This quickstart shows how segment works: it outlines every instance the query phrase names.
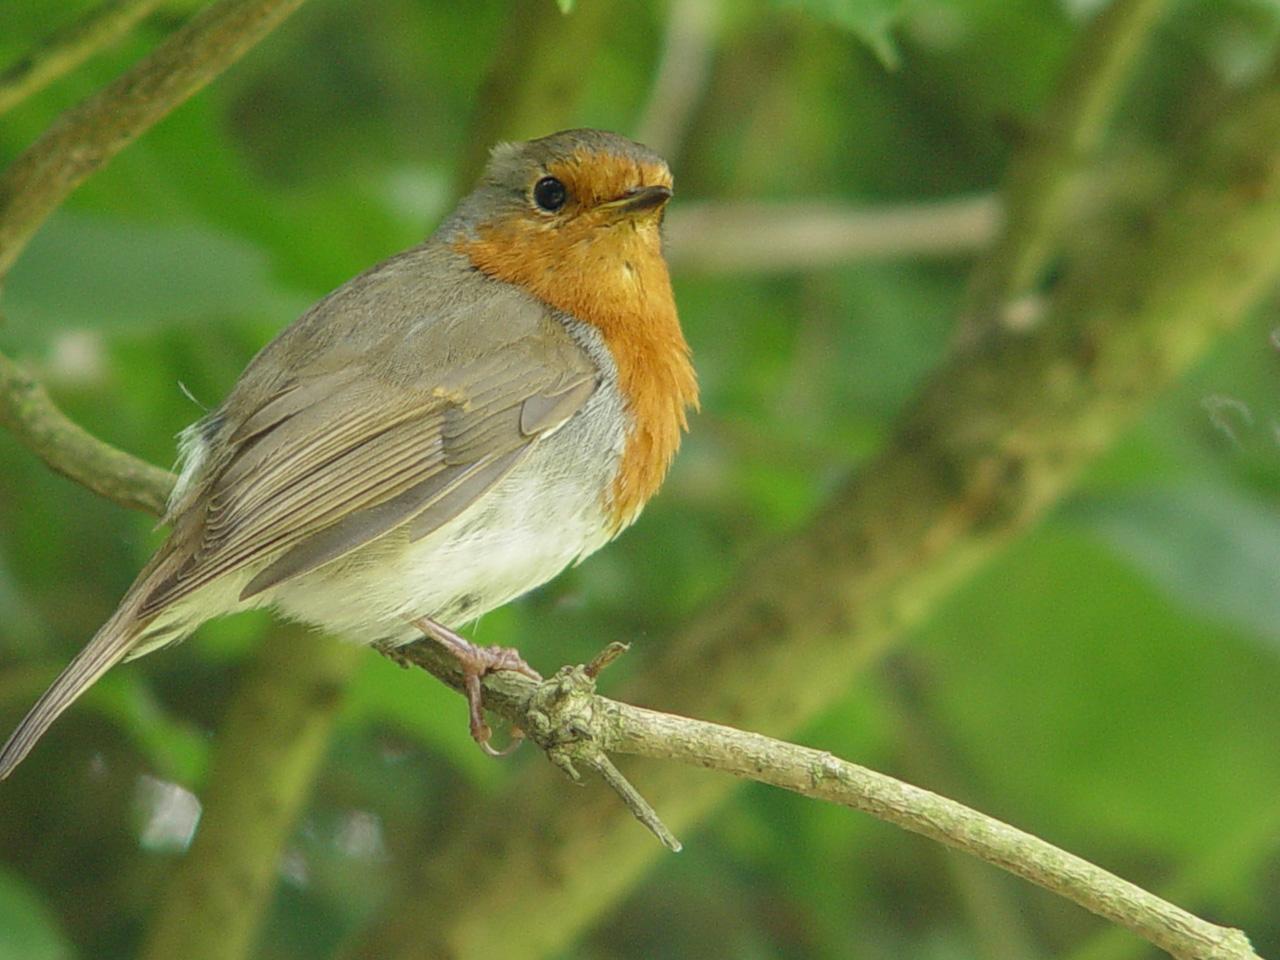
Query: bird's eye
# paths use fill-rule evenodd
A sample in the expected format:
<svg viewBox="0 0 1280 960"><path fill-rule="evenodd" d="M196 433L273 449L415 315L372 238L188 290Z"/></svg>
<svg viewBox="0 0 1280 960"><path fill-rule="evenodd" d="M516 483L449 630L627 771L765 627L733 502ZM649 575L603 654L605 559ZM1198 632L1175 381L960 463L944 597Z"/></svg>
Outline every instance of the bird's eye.
<svg viewBox="0 0 1280 960"><path fill-rule="evenodd" d="M567 191L563 183L557 178L548 176L541 179L535 184L533 191L533 198L536 205L541 209L548 212L556 212L563 207L567 199Z"/></svg>

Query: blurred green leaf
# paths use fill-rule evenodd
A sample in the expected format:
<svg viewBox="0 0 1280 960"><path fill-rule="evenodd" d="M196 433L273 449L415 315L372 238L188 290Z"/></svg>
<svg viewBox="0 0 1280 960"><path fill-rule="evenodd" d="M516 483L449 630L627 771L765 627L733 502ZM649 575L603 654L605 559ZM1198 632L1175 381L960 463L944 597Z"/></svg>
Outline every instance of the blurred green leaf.
<svg viewBox="0 0 1280 960"><path fill-rule="evenodd" d="M1249 494L1228 484L1191 483L1177 488L1149 488L1140 491L1092 497L1074 504L1070 514L1094 529L1177 604L1209 618L1270 640L1275 650L1280 653L1280 505Z"/></svg>
<svg viewBox="0 0 1280 960"><path fill-rule="evenodd" d="M6 311L12 330L28 342L47 339L51 331L81 326L107 330L146 326L200 323L216 316L235 314L292 316L305 301L282 290L271 278L268 257L251 243L198 222L164 226L115 220L64 212L51 219L18 262L6 284Z"/></svg>
<svg viewBox="0 0 1280 960"><path fill-rule="evenodd" d="M0 868L0 960L68 960L75 955L70 944L57 922L54 914L34 888L9 871Z"/></svg>
<svg viewBox="0 0 1280 960"><path fill-rule="evenodd" d="M784 6L797 6L809 13L822 18L850 32L864 42L886 67L895 68L899 65L899 52L892 36L892 29L906 6L905 0L784 0Z"/></svg>
<svg viewBox="0 0 1280 960"><path fill-rule="evenodd" d="M923 635L940 714L965 752L952 759L980 771L973 801L1061 839L1068 848L1086 838L1132 850L1158 849L1175 858L1198 854L1230 836L1265 807L1280 787L1280 767L1271 761L1280 726L1274 703L1280 679L1280 662L1218 627L1188 617L1080 525L1059 520L1021 544L944 606ZM1233 690L1229 710L1221 697Z"/></svg>

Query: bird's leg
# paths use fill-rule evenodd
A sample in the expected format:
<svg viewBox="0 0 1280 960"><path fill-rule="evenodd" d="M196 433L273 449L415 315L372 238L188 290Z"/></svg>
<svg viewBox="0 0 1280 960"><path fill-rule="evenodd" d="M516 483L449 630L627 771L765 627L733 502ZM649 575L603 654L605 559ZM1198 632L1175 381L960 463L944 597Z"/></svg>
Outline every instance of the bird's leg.
<svg viewBox="0 0 1280 960"><path fill-rule="evenodd" d="M463 672L464 690L468 703L471 736L484 751L495 757L509 754L524 736L517 731L517 740L505 750L497 751L489 745L491 730L483 718L482 692L481 681L485 675L498 670L513 670L539 682L543 679L540 674L526 663L516 649L497 646L479 646L430 618L422 617L409 621L427 636L445 647L457 660Z"/></svg>

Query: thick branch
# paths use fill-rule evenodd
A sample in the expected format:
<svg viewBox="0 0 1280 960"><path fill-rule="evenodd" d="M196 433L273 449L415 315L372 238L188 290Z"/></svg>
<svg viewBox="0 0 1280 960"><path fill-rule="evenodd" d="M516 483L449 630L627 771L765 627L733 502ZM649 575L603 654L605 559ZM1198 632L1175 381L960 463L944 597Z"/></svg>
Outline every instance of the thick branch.
<svg viewBox="0 0 1280 960"><path fill-rule="evenodd" d="M299 0L219 0L202 11L120 78L64 114L0 176L0 281L6 275L35 231L72 191L131 142L236 61L303 1Z"/></svg>
<svg viewBox="0 0 1280 960"><path fill-rule="evenodd" d="M1065 221L1075 179L1100 143L1124 89L1125 81L1152 27L1168 0L1114 0L1094 18L1062 74L1062 81L1042 113L1043 120L1030 132L1028 141L1012 162L1004 188L1007 208L1005 226L989 256L975 272L960 319L963 336L976 336L982 326L1001 323L1007 305L1032 287L1053 251Z"/></svg>
<svg viewBox="0 0 1280 960"><path fill-rule="evenodd" d="M1213 129L1185 143L1147 217L1133 217L1103 233L1060 282L1043 324L1030 334L993 333L940 368L902 420L886 450L842 490L805 528L772 548L738 578L733 587L666 644L623 699L786 737L842 694L858 671L934 609L939 599L1048 511L1101 452L1272 285L1280 264L1280 95L1266 90L1222 109ZM660 849L606 799L591 795L569 805L547 771L531 769L514 780L488 811L468 811L449 834L453 838L346 956L392 960L440 956L539 957L562 947L633 886ZM724 781L692 780L661 766L645 773L644 793L678 834L706 815L729 793ZM517 805L529 828L513 837L506 811ZM428 918L412 908L425 898L435 905Z"/></svg>
<svg viewBox="0 0 1280 960"><path fill-rule="evenodd" d="M0 115L74 69L98 51L114 43L159 5L160 0L108 0L82 18L55 32L38 48L22 58L0 74Z"/></svg>
<svg viewBox="0 0 1280 960"><path fill-rule="evenodd" d="M710 272L744 271L769 272L808 270L860 260L909 256L952 256L971 253L986 246L996 233L1000 209L994 196L979 196L877 209L849 207L827 202L791 203L709 203L675 208L668 216L665 230L668 258L674 268Z"/></svg>

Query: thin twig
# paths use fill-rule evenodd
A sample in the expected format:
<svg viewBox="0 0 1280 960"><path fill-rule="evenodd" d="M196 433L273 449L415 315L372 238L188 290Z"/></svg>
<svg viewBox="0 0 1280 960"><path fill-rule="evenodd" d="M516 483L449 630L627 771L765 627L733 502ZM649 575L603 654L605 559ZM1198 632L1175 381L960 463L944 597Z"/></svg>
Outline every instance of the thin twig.
<svg viewBox="0 0 1280 960"><path fill-rule="evenodd" d="M665 227L668 259L674 269L707 272L751 272L766 273L816 269L861 260L909 256L952 256L969 254L985 247L995 235L999 219L999 202L990 194L956 199L918 203L876 209L829 202L777 203L719 202L678 206L669 213Z"/></svg>
<svg viewBox="0 0 1280 960"><path fill-rule="evenodd" d="M516 673L500 672L484 679L487 706L533 736L559 766L574 775L572 765L552 751L567 743L588 745L589 763L602 772L610 752L695 765L778 787L806 796L850 807L948 845L1030 881L1128 929L1181 960L1259 960L1242 931L1214 925L1062 849L957 802L814 749L731 727L648 709L598 696L585 667L563 668L555 677L540 683ZM459 689L462 675L450 656L431 644L419 642L398 649L399 656ZM660 836L665 829L619 773L621 785L605 776L639 819Z"/></svg>
<svg viewBox="0 0 1280 960"><path fill-rule="evenodd" d="M1166 6L1168 0L1115 0L1094 17L1062 72L1060 84L1041 114L1043 118L1029 133L1026 144L1011 163L1004 190L1007 206L1005 227L986 261L975 271L959 320L960 338L972 340L985 328L1003 323L1003 310L1033 286L1053 251L1067 215L1076 176L1096 151L1125 89L1125 82L1153 25Z"/></svg>
<svg viewBox="0 0 1280 960"><path fill-rule="evenodd" d="M236 61L303 1L299 0L218 0L195 16L144 59L112 83L64 114L0 176L0 281L6 275L35 231L74 189L122 149Z"/></svg>
<svg viewBox="0 0 1280 960"><path fill-rule="evenodd" d="M604 701L595 696L595 682L601 670L627 649L625 645L614 643L588 665L562 668L551 680L536 684L520 713L524 721L515 725L546 751L548 758L574 782L581 781L576 765L581 764L592 768L620 798L634 817L671 851L680 852L682 846L654 809L610 760L599 737L601 730L597 710ZM405 658L413 663L411 653Z"/></svg>
<svg viewBox="0 0 1280 960"><path fill-rule="evenodd" d="M50 35L40 46L17 61L0 74L0 114L4 113L71 71L99 51L116 42L159 5L160 0L108 0L84 16Z"/></svg>

